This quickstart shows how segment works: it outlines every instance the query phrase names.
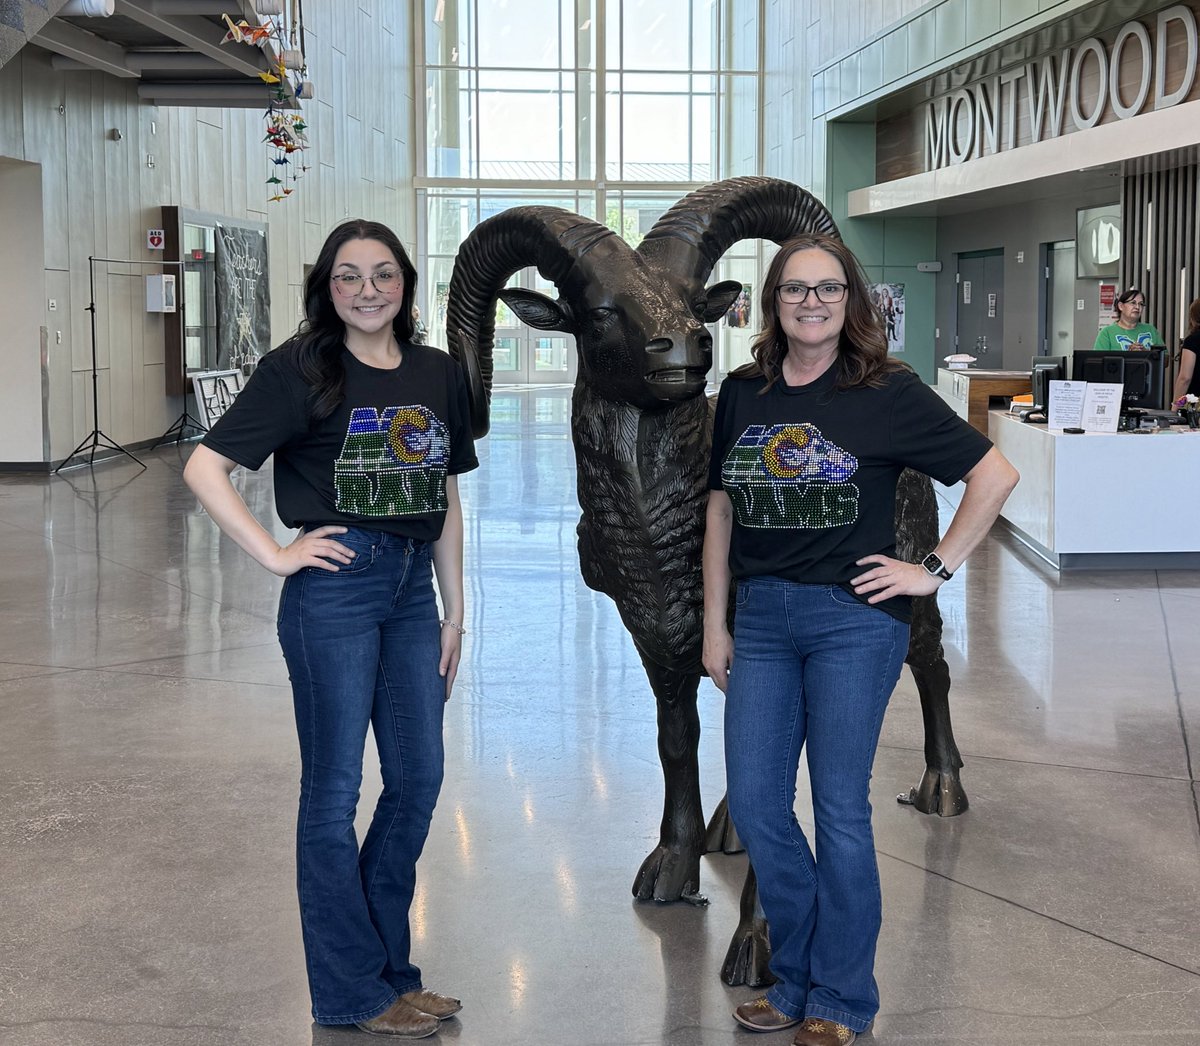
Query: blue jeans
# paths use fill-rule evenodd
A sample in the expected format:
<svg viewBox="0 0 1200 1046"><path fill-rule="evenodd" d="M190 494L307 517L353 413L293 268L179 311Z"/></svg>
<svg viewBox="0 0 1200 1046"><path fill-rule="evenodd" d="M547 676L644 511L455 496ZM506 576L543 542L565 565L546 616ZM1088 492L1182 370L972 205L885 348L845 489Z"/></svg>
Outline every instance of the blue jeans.
<svg viewBox="0 0 1200 1046"><path fill-rule="evenodd" d="M439 675L440 635L429 544L353 527L337 540L358 553L353 563L335 573L308 567L286 580L279 607L278 634L291 679L301 757L301 783L297 835L297 885L314 1020L323 1024L347 1024L368 1019L388 1009L399 994L422 987L420 970L410 962L409 911L415 887L415 866L426 839L443 776L443 719L445 680ZM368 723L374 731L384 787L360 851L354 828Z"/></svg>
<svg viewBox="0 0 1200 1046"><path fill-rule="evenodd" d="M766 996L776 1008L792 1017L819 1016L863 1032L879 1009L873 966L882 913L869 798L869 780L884 713L907 651L909 626L857 600L837 586L799 584L772 577L754 577L737 582L734 653L726 696L725 741L729 812L757 874L761 904L769 924L772 972L778 978ZM801 749L807 756L814 812L816 858L793 812Z"/></svg>

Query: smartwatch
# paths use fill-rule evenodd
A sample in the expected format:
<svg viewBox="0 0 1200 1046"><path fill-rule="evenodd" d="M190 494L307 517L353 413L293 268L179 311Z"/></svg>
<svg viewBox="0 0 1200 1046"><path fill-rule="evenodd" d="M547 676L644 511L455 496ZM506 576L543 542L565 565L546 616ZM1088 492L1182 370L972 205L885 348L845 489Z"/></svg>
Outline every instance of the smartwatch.
<svg viewBox="0 0 1200 1046"><path fill-rule="evenodd" d="M953 575L945 566L941 558L935 552L931 552L921 562L922 567L930 574L945 580L951 579Z"/></svg>

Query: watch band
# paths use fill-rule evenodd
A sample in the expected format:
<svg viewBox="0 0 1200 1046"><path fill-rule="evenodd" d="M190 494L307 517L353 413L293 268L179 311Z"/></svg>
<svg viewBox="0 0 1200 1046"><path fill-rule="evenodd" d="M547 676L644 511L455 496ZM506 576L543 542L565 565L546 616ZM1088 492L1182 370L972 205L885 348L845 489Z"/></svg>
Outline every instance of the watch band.
<svg viewBox="0 0 1200 1046"><path fill-rule="evenodd" d="M930 552L922 561L921 565L929 574L949 581L954 575L949 571L940 557L934 552Z"/></svg>

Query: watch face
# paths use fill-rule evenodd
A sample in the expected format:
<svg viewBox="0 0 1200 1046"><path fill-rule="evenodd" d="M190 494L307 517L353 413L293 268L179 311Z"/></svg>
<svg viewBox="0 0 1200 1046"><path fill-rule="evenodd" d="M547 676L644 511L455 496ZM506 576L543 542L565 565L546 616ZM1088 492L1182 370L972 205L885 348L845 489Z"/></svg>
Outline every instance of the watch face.
<svg viewBox="0 0 1200 1046"><path fill-rule="evenodd" d="M952 576L945 566L943 562L936 553L929 553L922 562L923 568L929 573L947 580Z"/></svg>

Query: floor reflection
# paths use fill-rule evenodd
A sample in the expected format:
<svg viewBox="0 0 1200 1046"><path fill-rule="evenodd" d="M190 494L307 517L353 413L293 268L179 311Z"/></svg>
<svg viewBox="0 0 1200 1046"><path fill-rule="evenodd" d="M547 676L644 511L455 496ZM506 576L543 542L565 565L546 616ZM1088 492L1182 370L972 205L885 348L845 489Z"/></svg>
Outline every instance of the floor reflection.
<svg viewBox="0 0 1200 1046"><path fill-rule="evenodd" d="M6 902L0 909L0 1026L5 1046L295 1046L341 1046L361 1033L311 1025L293 894L291 850L298 768L287 679L273 636L278 583L217 535L179 479L188 445L148 452L146 472L118 461L59 476L0 476L0 854ZM884 1006L871 1041L953 1046L1023 1042L1043 1046L1097 1029L1107 1037L1200 1043L1200 895L1194 767L1200 711L1200 571L1057 575L998 533L941 592L952 706L972 808L958 820L927 818L893 801L921 776L922 723L914 685L906 673L889 707L872 789L886 913L877 971ZM444 1023L437 1038L474 1046L741 1045L728 1011L752 993L723 986L717 976L736 921L745 858L710 855L701 864L708 907L637 905L629 894L635 871L656 840L662 802L653 695L612 603L579 579L569 388L496 389L491 434L478 445L482 467L460 481L467 524L468 636L456 694L446 712L446 783L422 866L412 928L428 985L464 997L462 1019ZM702 793L709 812L723 794L720 695L705 681L700 691ZM272 481L269 469L236 479L255 512L270 519ZM370 750L363 785L368 802L380 785Z"/></svg>

